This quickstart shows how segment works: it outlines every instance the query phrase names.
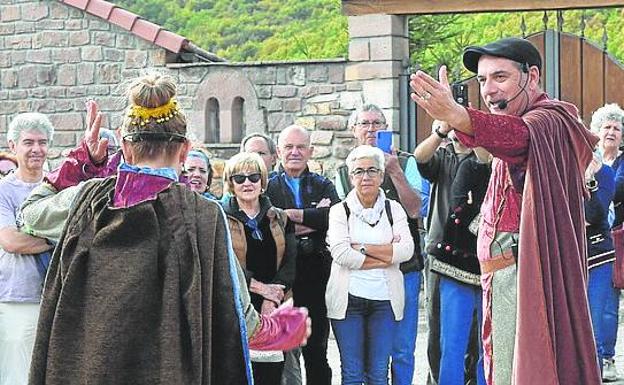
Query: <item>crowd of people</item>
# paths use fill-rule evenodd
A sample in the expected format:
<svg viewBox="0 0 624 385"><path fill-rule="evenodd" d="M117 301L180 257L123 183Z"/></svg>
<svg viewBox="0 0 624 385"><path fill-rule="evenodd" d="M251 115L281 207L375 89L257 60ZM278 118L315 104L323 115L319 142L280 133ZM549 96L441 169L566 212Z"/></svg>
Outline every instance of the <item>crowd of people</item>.
<svg viewBox="0 0 624 385"><path fill-rule="evenodd" d="M420 71L411 76L412 98L435 119L431 133L412 153L380 148L379 133L389 129L385 114L377 105L365 104L354 111L347 124L356 144L332 180L307 168L314 150L308 129L294 124L281 131L277 139L254 132L241 141L240 153L227 160L223 173L223 195L210 191L214 174L209 153L189 140L185 115L176 102L176 85L170 77L155 72L136 79L127 88L128 105L120 128L114 132L101 129L102 116L95 101L87 101L85 136L54 171L44 173L44 163L55 130L45 114L19 113L10 123L7 136L10 152L0 156L0 385L79 384L195 384L332 385L332 373L326 353L331 329L340 354L341 384L413 385L420 290L424 281L427 335L428 385L596 384L617 378L614 360L620 291L612 283L617 252L611 232L624 222L624 163L621 149L624 112L614 103L596 110L589 130L584 127L574 105L549 98L540 88L541 56L527 40L511 38L464 49L463 65L476 74L487 113L456 103L443 66L437 80Z"/></svg>

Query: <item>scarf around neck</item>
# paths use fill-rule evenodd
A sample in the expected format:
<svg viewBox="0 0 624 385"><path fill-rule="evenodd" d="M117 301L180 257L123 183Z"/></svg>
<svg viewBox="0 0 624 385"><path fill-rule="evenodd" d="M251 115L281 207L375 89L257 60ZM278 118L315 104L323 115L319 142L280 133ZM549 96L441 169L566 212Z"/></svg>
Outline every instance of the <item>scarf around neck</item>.
<svg viewBox="0 0 624 385"><path fill-rule="evenodd" d="M383 190L379 189L377 199L372 208L364 208L357 195L355 189L352 189L347 195L345 199L350 209L351 213L367 224L372 227L378 223L385 209L385 202L386 198Z"/></svg>

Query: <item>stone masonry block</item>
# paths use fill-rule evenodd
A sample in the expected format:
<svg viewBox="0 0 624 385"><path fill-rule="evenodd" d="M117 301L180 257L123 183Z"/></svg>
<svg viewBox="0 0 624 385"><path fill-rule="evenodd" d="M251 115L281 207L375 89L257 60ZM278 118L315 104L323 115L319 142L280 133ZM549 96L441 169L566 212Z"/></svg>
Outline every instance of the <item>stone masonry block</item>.
<svg viewBox="0 0 624 385"><path fill-rule="evenodd" d="M73 110L74 104L72 100L69 100L66 99L62 100L56 100L55 103L55 110L58 112L67 112Z"/></svg>
<svg viewBox="0 0 624 385"><path fill-rule="evenodd" d="M0 35L13 35L17 32L15 32L15 27L16 23L4 23L0 24Z"/></svg>
<svg viewBox="0 0 624 385"><path fill-rule="evenodd" d="M282 100L276 99L268 99L270 100L265 100L261 102L261 105L265 106L266 110L270 112L282 111Z"/></svg>
<svg viewBox="0 0 624 385"><path fill-rule="evenodd" d="M37 23L31 22L19 22L15 23L15 33L18 34L29 33L33 33L37 30L41 31L42 30L48 30L52 29L61 30L63 27L63 21L53 20L48 20L48 23L44 23L43 21ZM42 23L43 24L47 24L45 29L41 27ZM60 23L60 27L58 24L56 23ZM48 28L50 27L56 27L54 28Z"/></svg>
<svg viewBox="0 0 624 385"><path fill-rule="evenodd" d="M313 159L319 159L326 158L330 156L332 152L330 147L324 146L314 146L314 150L312 156Z"/></svg>
<svg viewBox="0 0 624 385"><path fill-rule="evenodd" d="M287 79L288 83L298 86L303 86L306 82L306 68L303 66L293 66L288 70L287 75Z"/></svg>
<svg viewBox="0 0 624 385"><path fill-rule="evenodd" d="M38 99L32 101L32 105L33 111L47 114L56 112L55 109L55 101L51 99Z"/></svg>
<svg viewBox="0 0 624 385"><path fill-rule="evenodd" d="M352 92L347 91L340 94L340 108L345 109L355 109L363 105L363 97L361 92L354 91Z"/></svg>
<svg viewBox="0 0 624 385"><path fill-rule="evenodd" d="M314 65L307 68L307 80L313 82L326 82L328 79L328 67L325 65Z"/></svg>
<svg viewBox="0 0 624 385"><path fill-rule="evenodd" d="M271 98L272 94L270 86L257 86L256 88L255 86L256 96L260 99L264 99Z"/></svg>
<svg viewBox="0 0 624 385"><path fill-rule="evenodd" d="M287 98L291 98L296 96L298 88L293 86L275 86L273 87L272 88L272 96L274 97Z"/></svg>
<svg viewBox="0 0 624 385"><path fill-rule="evenodd" d="M363 81L363 96L367 103L375 104L383 109L392 108L399 108L399 91L398 80L390 79L380 80Z"/></svg>
<svg viewBox="0 0 624 385"><path fill-rule="evenodd" d="M322 131L316 130L311 133L311 144L316 145L330 145L332 141L334 134L334 132L330 131Z"/></svg>
<svg viewBox="0 0 624 385"><path fill-rule="evenodd" d="M318 94L318 86L316 85L307 85L309 86L302 87L299 92L300 97L304 98L308 98L314 96Z"/></svg>
<svg viewBox="0 0 624 385"><path fill-rule="evenodd" d="M370 60L369 38L353 38L349 40L348 49L348 57L350 61L366 61Z"/></svg>
<svg viewBox="0 0 624 385"><path fill-rule="evenodd" d="M301 111L301 99L297 98L292 98L294 99L290 99L284 100L283 105L283 111L286 112L296 112Z"/></svg>
<svg viewBox="0 0 624 385"><path fill-rule="evenodd" d="M277 68L276 77L276 83L280 85L283 85L288 84L287 79L287 69L283 67L279 67Z"/></svg>
<svg viewBox="0 0 624 385"><path fill-rule="evenodd" d="M17 50L32 49L32 37L29 35L15 35L13 36L6 36L5 40L5 44L8 49Z"/></svg>
<svg viewBox="0 0 624 385"><path fill-rule="evenodd" d="M21 50L17 51L13 51L11 57L13 65L15 66L23 64L26 64L26 55L27 51Z"/></svg>
<svg viewBox="0 0 624 385"><path fill-rule="evenodd" d="M340 64L342 65L333 65L328 67L328 72L329 82L333 84L340 84L344 83L345 73L345 69L344 65Z"/></svg>
<svg viewBox="0 0 624 385"><path fill-rule="evenodd" d="M10 91L9 92L9 99L14 100L19 100L26 99L28 96L28 91L26 90L12 90Z"/></svg>
<svg viewBox="0 0 624 385"><path fill-rule="evenodd" d="M103 50L104 60L106 61L121 62L125 60L125 52L116 48L104 48Z"/></svg>
<svg viewBox="0 0 624 385"><path fill-rule="evenodd" d="M32 3L29 3L21 5L22 19L28 21L37 21L45 18L49 15L49 11L48 2L36 2Z"/></svg>
<svg viewBox="0 0 624 385"><path fill-rule="evenodd" d="M90 63L84 62L77 65L77 80L78 84L88 85L89 84L93 84L95 80L95 63Z"/></svg>
<svg viewBox="0 0 624 385"><path fill-rule="evenodd" d="M65 31L45 31L35 34L33 40L33 48L50 47L64 47L68 46L69 37L69 33Z"/></svg>
<svg viewBox="0 0 624 385"><path fill-rule="evenodd" d="M320 95L321 94L330 94L334 93L334 86L325 84L323 85L319 85L318 90Z"/></svg>
<svg viewBox="0 0 624 385"><path fill-rule="evenodd" d="M318 118L317 117L316 127L317 129L326 130L345 130L347 121L345 117L341 116L323 116Z"/></svg>
<svg viewBox="0 0 624 385"><path fill-rule="evenodd" d="M21 19L20 12L20 6L18 5L14 5L6 6L8 5L3 5L0 14L0 22L5 22L16 21Z"/></svg>
<svg viewBox="0 0 624 385"><path fill-rule="evenodd" d="M288 126L293 124L294 120L292 114L284 113L271 113L268 117L268 128L269 132L280 132Z"/></svg>
<svg viewBox="0 0 624 385"><path fill-rule="evenodd" d="M147 65L147 53L143 51L135 50L130 51L126 51L125 56L125 68L145 68Z"/></svg>
<svg viewBox="0 0 624 385"><path fill-rule="evenodd" d="M277 78L277 72L275 67L261 67L257 68L250 69L249 76L250 80L255 84L262 85L267 85L276 84Z"/></svg>
<svg viewBox="0 0 624 385"><path fill-rule="evenodd" d="M88 23L89 27L90 30L94 30L107 31L111 29L111 23L104 20L98 19L89 19Z"/></svg>
<svg viewBox="0 0 624 385"><path fill-rule="evenodd" d="M46 93L49 98L59 99L60 98L65 98L66 92L67 87L48 87Z"/></svg>
<svg viewBox="0 0 624 385"><path fill-rule="evenodd" d="M192 68L185 68L179 72L180 78L180 83L200 83L203 79L206 73L205 68L190 67Z"/></svg>
<svg viewBox="0 0 624 385"><path fill-rule="evenodd" d="M308 99L307 102L310 103L316 103L329 102L337 100L340 96L337 94L324 94L322 95L315 96L313 97Z"/></svg>
<svg viewBox="0 0 624 385"><path fill-rule="evenodd" d="M407 36L407 18L404 16L389 15L381 14L370 14L372 15L350 16L348 18L348 28L349 36L351 39L355 38L366 37L392 35L399 36Z"/></svg>
<svg viewBox="0 0 624 385"><path fill-rule="evenodd" d="M55 2L51 2L49 3L49 7L50 17L53 19L66 19L70 16L69 15L68 7L64 4L59 3Z"/></svg>
<svg viewBox="0 0 624 385"><path fill-rule="evenodd" d="M386 60L400 60L409 59L409 41L406 37L385 36L381 37L374 37L370 38L370 59L375 61Z"/></svg>
<svg viewBox="0 0 624 385"><path fill-rule="evenodd" d="M10 52L4 52L0 51L0 68L10 68L12 64Z"/></svg>
<svg viewBox="0 0 624 385"><path fill-rule="evenodd" d="M83 26L86 24L86 21L81 19L71 19L65 21L65 30L80 30L84 28Z"/></svg>
<svg viewBox="0 0 624 385"><path fill-rule="evenodd" d="M77 63L81 62L81 53L80 48L75 48L71 48L55 49L52 50L52 61L56 63Z"/></svg>
<svg viewBox="0 0 624 385"><path fill-rule="evenodd" d="M312 131L312 134L317 131L314 131L316 125L316 119L313 117L299 117L295 120L295 124L299 125L308 129Z"/></svg>
<svg viewBox="0 0 624 385"><path fill-rule="evenodd" d="M76 134L75 132L67 131L58 131L54 133L54 137L53 141L55 146L65 147L74 146L76 143Z"/></svg>
<svg viewBox="0 0 624 385"><path fill-rule="evenodd" d="M36 66L23 66L19 68L18 76L19 86L21 88L29 88L37 86L37 75Z"/></svg>
<svg viewBox="0 0 624 385"><path fill-rule="evenodd" d="M45 98L47 93L45 88L37 88L35 89L30 89L29 92L28 96L31 98L40 99Z"/></svg>
<svg viewBox="0 0 624 385"><path fill-rule="evenodd" d="M121 64L113 63L106 63L104 64L98 64L97 72L97 76L99 80L99 83L108 84L118 84L121 80Z"/></svg>
<svg viewBox="0 0 624 385"><path fill-rule="evenodd" d="M130 49L132 49L136 47L136 37L133 35L128 34L124 33L119 33L118 35L117 33L116 44L117 48Z"/></svg>
<svg viewBox="0 0 624 385"><path fill-rule="evenodd" d="M81 46L86 45L90 43L90 32L87 30L83 30L81 31L77 31L70 34L69 39L69 44L72 46Z"/></svg>
<svg viewBox="0 0 624 385"><path fill-rule="evenodd" d="M49 64L52 62L51 59L51 50L49 49L42 49L38 50L32 50L27 52L26 58L27 62L32 63L38 63Z"/></svg>
<svg viewBox="0 0 624 385"><path fill-rule="evenodd" d="M68 87L67 90L67 97L73 98L76 97L81 98L87 95L87 94L91 97L92 97L96 94L89 93L87 87L81 86L77 86L75 87ZM75 104L75 109L78 110L78 107L83 108L83 101L78 102L78 100Z"/></svg>
<svg viewBox="0 0 624 385"><path fill-rule="evenodd" d="M378 79L397 78L401 71L401 62L397 61L377 61L375 62L363 62L347 65L345 73L345 79L347 82L355 80Z"/></svg>
<svg viewBox="0 0 624 385"><path fill-rule="evenodd" d="M103 57L103 51L101 47L95 46L86 46L81 49L81 57L83 61L102 61Z"/></svg>
<svg viewBox="0 0 624 385"><path fill-rule="evenodd" d="M331 102L326 102L324 103L319 103L315 105L316 109L316 114L321 115L327 115L331 114Z"/></svg>
<svg viewBox="0 0 624 385"><path fill-rule="evenodd" d="M61 131L83 131L83 113L65 113L63 114L53 114L49 116L50 119L55 128Z"/></svg>
<svg viewBox="0 0 624 385"><path fill-rule="evenodd" d="M57 77L56 68L51 65L38 65L36 68L36 76L38 85L47 86L54 85L56 81Z"/></svg>
<svg viewBox="0 0 624 385"><path fill-rule="evenodd" d="M18 78L17 71L10 69L4 69L0 71L0 89L6 89L13 88L17 87L18 83Z"/></svg>
<svg viewBox="0 0 624 385"><path fill-rule="evenodd" d="M99 31L95 31L94 33L93 31L93 36L94 44L99 46L114 47L115 47L115 34L110 32Z"/></svg>
<svg viewBox="0 0 624 385"><path fill-rule="evenodd" d="M58 78L58 85L65 86L72 86L76 85L76 64L65 64L59 66L57 74Z"/></svg>

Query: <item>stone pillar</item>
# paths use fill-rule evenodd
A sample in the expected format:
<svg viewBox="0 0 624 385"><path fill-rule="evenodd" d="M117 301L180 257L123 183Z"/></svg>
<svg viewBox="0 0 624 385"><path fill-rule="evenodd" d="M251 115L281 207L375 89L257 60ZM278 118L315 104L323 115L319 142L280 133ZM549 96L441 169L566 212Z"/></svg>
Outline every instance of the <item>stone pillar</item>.
<svg viewBox="0 0 624 385"><path fill-rule="evenodd" d="M398 135L400 123L400 76L403 72L403 68L409 64L409 45L407 21L407 16L374 14L376 15L349 16L348 20L349 38L349 63L345 71L345 81L350 82L359 82L362 86L362 92L365 103L373 103L384 109L390 128ZM395 134L394 143L398 146L398 136Z"/></svg>

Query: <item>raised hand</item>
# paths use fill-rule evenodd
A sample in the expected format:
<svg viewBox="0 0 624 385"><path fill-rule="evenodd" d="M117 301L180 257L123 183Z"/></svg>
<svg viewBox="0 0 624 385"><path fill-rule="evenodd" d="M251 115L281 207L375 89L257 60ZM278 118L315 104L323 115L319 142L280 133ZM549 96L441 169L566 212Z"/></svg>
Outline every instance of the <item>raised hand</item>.
<svg viewBox="0 0 624 385"><path fill-rule="evenodd" d="M100 139L99 135L101 126L102 117L102 113L98 111L98 107L96 102L92 100L88 100L85 104L87 112L87 127L84 138L90 157L94 164L100 164L107 160L107 153L108 139L104 138Z"/></svg>

